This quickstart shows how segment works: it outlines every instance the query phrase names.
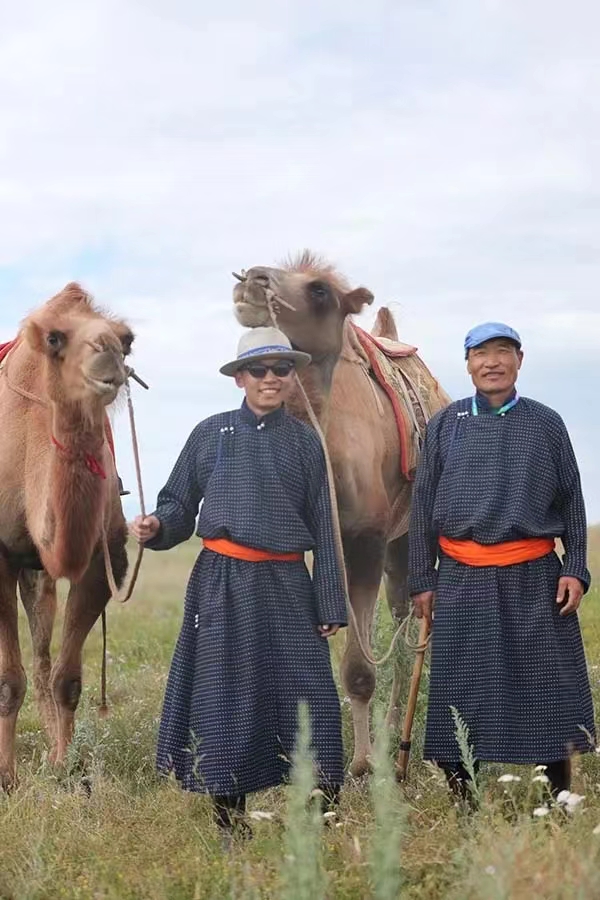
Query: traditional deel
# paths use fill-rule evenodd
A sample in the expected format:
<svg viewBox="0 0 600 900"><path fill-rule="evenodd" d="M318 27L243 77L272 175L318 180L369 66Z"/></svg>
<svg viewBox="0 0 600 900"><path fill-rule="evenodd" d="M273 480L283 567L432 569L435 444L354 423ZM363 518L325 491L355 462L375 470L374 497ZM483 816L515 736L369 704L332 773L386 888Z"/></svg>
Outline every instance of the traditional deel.
<svg viewBox="0 0 600 900"><path fill-rule="evenodd" d="M429 423L414 492L410 532L410 593L437 590L432 637L430 687L424 757L452 767L461 761L450 707L454 706L468 727L477 759L524 764L547 763L564 759L573 751L593 750L595 739L593 706L577 614L561 618L555 601L559 575L577 576L588 590L591 578L586 567L586 516L574 451L560 415L538 402L522 397L498 415L483 397L477 396L477 415L472 415L472 397L454 403L434 416ZM554 549L535 560L507 566L465 566L439 551L439 536L487 545L532 538L562 538L566 552L562 563Z"/></svg>
<svg viewBox="0 0 600 900"><path fill-rule="evenodd" d="M168 680L158 739L157 764L162 772L173 771L185 789L221 795L243 794L287 781L296 734L298 701L307 701L318 780L325 785L343 783L343 756L339 699L333 677L328 642L317 633L317 624L347 624L344 589L333 540L330 498L323 451L317 434L282 408L259 419L243 401L241 409L211 417L194 428L158 498L156 513L164 526L147 547L163 551L192 536L201 499L197 533L201 538L225 538L242 545L278 553L314 552L313 581L303 561L249 562L205 550L200 553L188 583L183 621Z"/></svg>

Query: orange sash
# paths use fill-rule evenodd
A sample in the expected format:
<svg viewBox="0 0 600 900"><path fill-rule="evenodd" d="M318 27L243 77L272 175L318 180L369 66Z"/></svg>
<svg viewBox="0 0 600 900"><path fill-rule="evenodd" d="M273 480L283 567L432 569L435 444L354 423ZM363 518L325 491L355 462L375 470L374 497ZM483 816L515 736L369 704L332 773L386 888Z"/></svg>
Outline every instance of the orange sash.
<svg viewBox="0 0 600 900"><path fill-rule="evenodd" d="M509 566L537 559L553 551L555 544L554 538L531 538L488 545L484 545L468 540L455 540L440 536L439 544L444 553L459 562L463 564L475 567L496 566Z"/></svg>
<svg viewBox="0 0 600 900"><path fill-rule="evenodd" d="M218 538L216 539L203 539L203 546L207 549L225 556L245 561L253 562L272 561L286 561L295 562L303 560L303 553L279 553L252 548L234 542L224 538Z"/></svg>

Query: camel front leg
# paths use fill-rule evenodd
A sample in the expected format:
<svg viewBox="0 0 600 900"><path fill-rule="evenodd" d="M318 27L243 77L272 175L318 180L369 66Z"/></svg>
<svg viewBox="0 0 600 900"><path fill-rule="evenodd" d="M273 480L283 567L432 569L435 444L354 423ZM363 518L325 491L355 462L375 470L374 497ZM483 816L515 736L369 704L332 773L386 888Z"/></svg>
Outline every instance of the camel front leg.
<svg viewBox="0 0 600 900"><path fill-rule="evenodd" d="M43 723L52 745L56 743L56 709L50 689L50 681L51 663L50 648L56 612L56 584L46 572L23 570L19 576L19 586L21 599L27 615L32 639L34 688L37 706Z"/></svg>
<svg viewBox="0 0 600 900"><path fill-rule="evenodd" d="M51 755L51 761L59 765L63 762L73 735L75 715L82 689L82 652L85 641L91 629L102 613L110 597L110 590L106 579L104 558L101 549L94 554L86 572L80 582L71 586L66 605L61 648L51 672L50 685L56 709L57 732L55 747ZM127 558L125 548L125 532L110 542L113 571L118 586L122 584L127 568Z"/></svg>
<svg viewBox="0 0 600 900"><path fill-rule="evenodd" d="M354 751L349 773L357 777L371 771L372 746L370 732L370 705L376 684L376 668L366 660L357 641L354 629L351 625L348 629L345 650L341 665L341 678L346 693L350 698L354 731ZM346 538L344 547L345 551L350 600L358 623L363 646L370 649L372 626L383 569L385 540L382 536L361 534L351 541Z"/></svg>
<svg viewBox="0 0 600 900"><path fill-rule="evenodd" d="M344 654L341 665L341 677L345 692L350 699L352 715L354 742L353 754L349 769L353 776L358 777L371 771L372 748L370 734L370 703L375 689L376 681L375 668L366 661L358 644L353 626L349 626ZM371 617L361 616L361 636L363 645L370 646L370 641L364 639L370 634L373 617L371 613ZM357 598L366 605L370 602L370 597L365 597L362 591L354 591L351 595L353 604L357 602Z"/></svg>
<svg viewBox="0 0 600 900"><path fill-rule="evenodd" d="M0 558L0 787L7 792L16 784L15 738L17 718L26 692L26 677L21 661L18 632L17 599L16 591L17 579L4 560Z"/></svg>

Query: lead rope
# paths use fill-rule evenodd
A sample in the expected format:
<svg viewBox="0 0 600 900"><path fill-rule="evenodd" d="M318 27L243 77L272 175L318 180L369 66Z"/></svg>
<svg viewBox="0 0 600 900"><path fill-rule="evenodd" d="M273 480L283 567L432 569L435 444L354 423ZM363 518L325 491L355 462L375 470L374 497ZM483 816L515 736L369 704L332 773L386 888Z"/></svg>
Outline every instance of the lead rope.
<svg viewBox="0 0 600 900"><path fill-rule="evenodd" d="M106 523L103 519L102 528L102 543L105 562L105 568L108 582L111 592L110 599L123 603L129 600L133 592L140 568L144 550L144 545L139 542L137 556L131 578L126 590L117 586L111 562L106 529ZM146 513L141 471L139 447L129 379L126 383L126 392L135 468L141 515L145 517ZM129 375L136 377L132 369Z"/></svg>
<svg viewBox="0 0 600 900"><path fill-rule="evenodd" d="M138 542L138 551L131 579L124 597L119 596L120 590L116 584L109 551L105 522L103 519L102 528L102 543L106 575L111 594L108 603L112 599L124 603L130 599L138 577L144 550L144 545ZM142 517L146 515L137 432L130 386L129 377L126 383L127 402L138 492ZM108 708L106 700L106 675L107 653L106 628L106 610L105 607L102 611L102 651L101 674L101 697L99 709L99 714L105 717L108 713ZM133 369L128 369L128 376L132 377L147 390L148 386L139 378Z"/></svg>
<svg viewBox="0 0 600 900"><path fill-rule="evenodd" d="M349 618L352 624L360 651L367 662L375 667L379 667L389 660L400 636L404 631L404 641L407 648L416 652L423 652L429 644L429 636L425 642L413 644L409 639L409 628L414 615L413 610L402 620L393 636L387 651L379 660L375 658L369 647L365 647L356 614L350 600L343 546L333 471L325 438L319 422L304 387L298 377L296 381L302 395L308 416L320 440L324 455L329 488L335 547L342 576L346 606ZM282 304L293 310L291 306L276 295L271 288L265 292L268 311L274 327L278 328L277 315L277 305Z"/></svg>
<svg viewBox="0 0 600 900"><path fill-rule="evenodd" d="M311 423L319 436L324 453L330 497L335 546L342 577L346 605L349 616L354 629L358 646L366 661L377 668L389 660L400 636L405 632L405 643L408 648L417 652L423 651L427 647L428 641L424 644L411 644L408 635L408 630L413 617L412 609L400 623L393 636L387 651L379 660L375 658L370 650L363 642L356 614L350 601L346 567L344 558L343 547L333 472L330 458L322 430L302 383L297 378L297 383L303 398Z"/></svg>

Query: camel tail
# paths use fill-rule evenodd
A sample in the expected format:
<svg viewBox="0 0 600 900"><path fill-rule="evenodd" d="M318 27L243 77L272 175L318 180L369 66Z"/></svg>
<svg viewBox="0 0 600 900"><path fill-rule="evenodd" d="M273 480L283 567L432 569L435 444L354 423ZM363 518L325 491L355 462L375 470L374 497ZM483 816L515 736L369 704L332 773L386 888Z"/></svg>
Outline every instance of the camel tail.
<svg viewBox="0 0 600 900"><path fill-rule="evenodd" d="M370 333L376 337L382 337L397 341L399 340L396 324L392 313L388 307L381 307L378 311L374 325Z"/></svg>

